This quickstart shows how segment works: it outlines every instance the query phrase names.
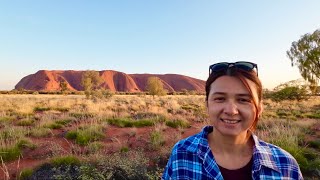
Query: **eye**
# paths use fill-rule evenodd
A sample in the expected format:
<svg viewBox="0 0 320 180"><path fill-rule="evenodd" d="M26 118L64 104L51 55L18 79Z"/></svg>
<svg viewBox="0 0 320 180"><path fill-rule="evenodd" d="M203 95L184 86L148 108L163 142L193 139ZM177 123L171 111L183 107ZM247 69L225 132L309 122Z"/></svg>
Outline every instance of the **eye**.
<svg viewBox="0 0 320 180"><path fill-rule="evenodd" d="M250 103L253 101L249 98L239 98L238 101L242 103Z"/></svg>
<svg viewBox="0 0 320 180"><path fill-rule="evenodd" d="M216 102L222 102L226 99L223 97L216 97L212 99Z"/></svg>

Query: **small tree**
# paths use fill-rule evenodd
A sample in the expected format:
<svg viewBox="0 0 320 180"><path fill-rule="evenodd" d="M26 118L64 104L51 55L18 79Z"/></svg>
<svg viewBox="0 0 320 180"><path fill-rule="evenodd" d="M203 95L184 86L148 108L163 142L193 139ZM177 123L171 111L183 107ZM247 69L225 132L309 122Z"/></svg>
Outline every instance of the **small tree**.
<svg viewBox="0 0 320 180"><path fill-rule="evenodd" d="M291 66L295 65L298 67L303 78L312 84L316 85L318 82L320 78L320 29L317 29L311 34L308 33L304 35L297 41L292 42L291 48L287 51L287 55L291 61Z"/></svg>
<svg viewBox="0 0 320 180"><path fill-rule="evenodd" d="M89 70L91 71L86 71L82 74L81 85L84 89L86 97L89 98L93 91L97 90L102 83L103 83L103 79L100 77L99 72Z"/></svg>
<svg viewBox="0 0 320 180"><path fill-rule="evenodd" d="M162 96L167 94L167 92L165 90L163 86L163 84L160 78L156 77L149 77L147 82L147 86L146 88L150 95L152 95L154 97L155 95Z"/></svg>
<svg viewBox="0 0 320 180"><path fill-rule="evenodd" d="M63 95L64 93L65 95L65 93L68 89L68 82L67 84L66 80L61 80L59 86L60 84L60 89Z"/></svg>

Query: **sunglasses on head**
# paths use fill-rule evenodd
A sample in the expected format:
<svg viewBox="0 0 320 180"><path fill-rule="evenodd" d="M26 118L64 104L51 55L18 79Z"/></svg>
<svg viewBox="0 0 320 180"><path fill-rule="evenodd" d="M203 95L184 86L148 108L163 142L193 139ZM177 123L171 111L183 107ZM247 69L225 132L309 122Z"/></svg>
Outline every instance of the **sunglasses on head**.
<svg viewBox="0 0 320 180"><path fill-rule="evenodd" d="M255 67L256 69L257 77L258 75L258 69L257 64L250 62L243 61L239 61L237 62L230 63L228 62L222 62L210 65L209 68L209 75L214 72L223 71L225 71L232 67L233 68L234 68L250 72L250 71L254 70Z"/></svg>

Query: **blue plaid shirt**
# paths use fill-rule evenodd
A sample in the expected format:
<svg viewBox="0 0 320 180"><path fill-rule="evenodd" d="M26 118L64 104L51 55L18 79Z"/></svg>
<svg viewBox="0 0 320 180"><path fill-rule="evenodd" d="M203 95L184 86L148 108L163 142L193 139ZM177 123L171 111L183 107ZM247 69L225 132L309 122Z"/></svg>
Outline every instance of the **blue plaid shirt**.
<svg viewBox="0 0 320 180"><path fill-rule="evenodd" d="M208 143L207 135L214 130L212 126L205 126L201 132L180 141L174 146L172 152L162 177L162 179L194 179L198 180L203 179L208 179L223 180L222 175L214 158ZM280 180L299 179L303 179L300 169L296 161L289 153L278 147L260 140L254 135L252 135L254 142L252 174L252 179L276 179Z"/></svg>

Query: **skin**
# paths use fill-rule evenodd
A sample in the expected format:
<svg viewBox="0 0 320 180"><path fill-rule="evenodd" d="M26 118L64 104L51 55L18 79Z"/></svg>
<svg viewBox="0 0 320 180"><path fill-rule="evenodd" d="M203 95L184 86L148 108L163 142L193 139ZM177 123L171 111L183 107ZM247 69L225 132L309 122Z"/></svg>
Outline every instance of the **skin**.
<svg viewBox="0 0 320 180"><path fill-rule="evenodd" d="M210 87L210 91L207 104L207 109L210 121L214 128L213 132L208 135L208 142L215 159L220 166L229 169L238 169L246 165L250 160L252 156L254 143L248 130L254 122L257 111L260 115L262 111L262 104L258 99L258 95L256 86L251 80L246 80L254 96L252 97L250 93L242 82L237 77L227 76L221 76L212 83ZM254 103L255 101L258 105L258 109L255 108Z"/></svg>

